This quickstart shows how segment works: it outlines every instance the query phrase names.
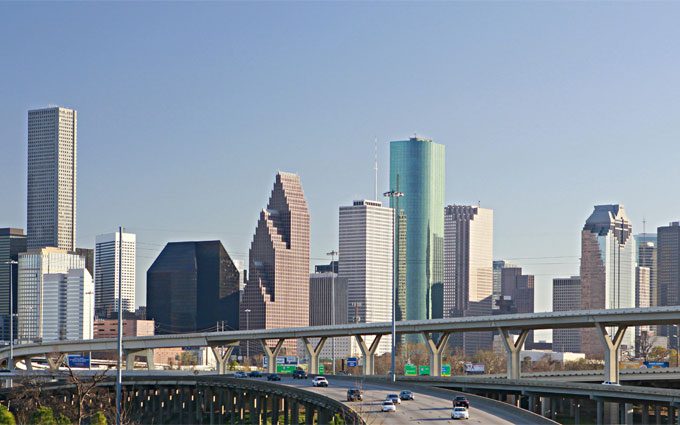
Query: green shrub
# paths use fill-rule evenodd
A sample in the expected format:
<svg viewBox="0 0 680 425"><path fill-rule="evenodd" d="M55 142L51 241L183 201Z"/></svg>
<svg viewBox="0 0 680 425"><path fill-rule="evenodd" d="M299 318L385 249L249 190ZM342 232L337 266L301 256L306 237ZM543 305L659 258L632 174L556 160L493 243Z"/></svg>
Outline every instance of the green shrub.
<svg viewBox="0 0 680 425"><path fill-rule="evenodd" d="M5 405L0 405L0 425L15 425L16 421L14 416Z"/></svg>

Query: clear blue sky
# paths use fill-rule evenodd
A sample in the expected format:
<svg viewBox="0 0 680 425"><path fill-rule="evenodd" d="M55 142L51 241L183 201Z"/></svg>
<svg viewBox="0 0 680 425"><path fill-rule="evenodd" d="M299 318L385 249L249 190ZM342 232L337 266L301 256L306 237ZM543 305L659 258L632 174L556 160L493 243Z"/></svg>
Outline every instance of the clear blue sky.
<svg viewBox="0 0 680 425"><path fill-rule="evenodd" d="M537 310L549 310L551 277L578 274L580 228L596 203L624 203L638 232L645 216L649 229L680 218L678 142L680 134L680 4L631 2L413 3L81 3L2 3L0 10L0 226L25 227L26 145L26 110L55 103L79 111L78 182L78 246L93 247L95 234L113 231L121 223L139 235L138 303L144 304L145 272L166 241L220 238L235 259L245 260L260 208L265 206L277 169L300 173L312 217L312 255L316 264L337 244L338 207L372 195L373 139L379 138L380 190L387 189L388 141L419 133L447 146L447 203L478 203L495 210L495 258L511 258L537 276Z"/></svg>

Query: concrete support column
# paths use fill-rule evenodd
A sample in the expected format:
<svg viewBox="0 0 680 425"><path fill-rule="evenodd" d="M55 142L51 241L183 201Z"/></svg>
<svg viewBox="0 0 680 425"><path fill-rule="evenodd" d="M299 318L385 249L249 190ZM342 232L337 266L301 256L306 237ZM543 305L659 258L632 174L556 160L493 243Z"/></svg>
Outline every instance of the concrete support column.
<svg viewBox="0 0 680 425"><path fill-rule="evenodd" d="M597 403L596 422L597 425L603 425L604 423L604 401L599 399L595 402Z"/></svg>
<svg viewBox="0 0 680 425"><path fill-rule="evenodd" d="M305 424L308 425L314 425L314 419L315 411L314 407L310 404L305 404Z"/></svg>
<svg viewBox="0 0 680 425"><path fill-rule="evenodd" d="M124 350L124 354L126 361L126 370L130 371L134 369L135 358L138 356L146 358L147 368L149 370L155 369L154 358L154 349L144 349L142 350Z"/></svg>
<svg viewBox="0 0 680 425"><path fill-rule="evenodd" d="M599 336L604 347L604 382L619 383L619 372L618 351L627 328L626 326L620 326L617 330L613 338L608 334L605 325L601 323L596 323L596 329Z"/></svg>
<svg viewBox="0 0 680 425"><path fill-rule="evenodd" d="M624 407L624 411L625 417L624 415L625 423L627 425L633 425L633 416L634 412L633 405L632 403L625 403Z"/></svg>
<svg viewBox="0 0 680 425"><path fill-rule="evenodd" d="M661 425L661 416L660 407L657 403L654 407L654 412L655 424L657 425Z"/></svg>
<svg viewBox="0 0 680 425"><path fill-rule="evenodd" d="M318 374L318 367L319 369L318 358L320 353L327 339L326 337L321 337L317 344L315 348L312 343L306 336L303 340L305 347L307 353L309 357L309 374Z"/></svg>
<svg viewBox="0 0 680 425"><path fill-rule="evenodd" d="M649 404L647 403L643 403L641 410L641 423L644 425L648 425L649 423Z"/></svg>
<svg viewBox="0 0 680 425"><path fill-rule="evenodd" d="M362 353L364 364L363 371L364 375L374 375L374 355L378 347L382 335L376 335L375 338L370 347L369 348L364 338L360 335L355 335L356 340Z"/></svg>
<svg viewBox="0 0 680 425"><path fill-rule="evenodd" d="M59 370L59 369L62 365L63 364L66 357L67 353L57 353L57 355L56 359L53 359L51 355L46 355L46 357L49 367L50 371L55 372ZM30 358L27 358L27 363L30 363ZM32 368L30 369L27 367L28 370L32 370Z"/></svg>
<svg viewBox="0 0 680 425"><path fill-rule="evenodd" d="M526 339L529 333L528 329L521 330L516 342L508 329L498 328L501 338L506 349L507 359L507 379L519 379L521 375L521 362L520 355Z"/></svg>
<svg viewBox="0 0 680 425"><path fill-rule="evenodd" d="M528 398L528 410L532 412L533 413L535 413L536 409L536 396L534 395L529 395Z"/></svg>
<svg viewBox="0 0 680 425"><path fill-rule="evenodd" d="M272 425L279 425L280 406L281 402L279 397L277 396L272 396L271 402L272 406L271 413L272 419L271 421Z"/></svg>
<svg viewBox="0 0 680 425"><path fill-rule="evenodd" d="M226 374L228 364L227 363L236 345L229 345L225 347L210 346L211 349L216 360L216 371L218 375Z"/></svg>
<svg viewBox="0 0 680 425"><path fill-rule="evenodd" d="M283 401L283 419L284 425L290 425L290 401L288 396L284 396Z"/></svg>
<svg viewBox="0 0 680 425"><path fill-rule="evenodd" d="M276 373L276 358L281 350L282 346L286 339L280 338L277 342L274 348L272 349L268 346L265 339L260 340L263 350L268 359L268 373Z"/></svg>
<svg viewBox="0 0 680 425"><path fill-rule="evenodd" d="M548 417L550 402L550 398L546 397L542 397L540 398L541 402L541 416L546 417Z"/></svg>
<svg viewBox="0 0 680 425"><path fill-rule="evenodd" d="M334 417L333 411L327 408L320 408L318 411L318 416L317 423L320 424L331 424L332 419L333 421L333 415Z"/></svg>
<svg viewBox="0 0 680 425"><path fill-rule="evenodd" d="M431 376L441 376L442 362L442 355L449 338L450 333L442 333L438 342L435 342L432 337L432 333L428 332L422 332L430 355L430 370Z"/></svg>
<svg viewBox="0 0 680 425"><path fill-rule="evenodd" d="M557 413L558 399L553 397L553 398L549 399L551 400L551 408L550 406L551 414L551 419L554 421L556 421L557 417Z"/></svg>
<svg viewBox="0 0 680 425"><path fill-rule="evenodd" d="M574 416L573 414L574 420L574 424L576 425L580 425L580 405L581 401L577 399L573 401L574 411Z"/></svg>
<svg viewBox="0 0 680 425"><path fill-rule="evenodd" d="M297 400L293 399L291 403L291 418L290 423L293 424L298 425L299 423L299 405Z"/></svg>

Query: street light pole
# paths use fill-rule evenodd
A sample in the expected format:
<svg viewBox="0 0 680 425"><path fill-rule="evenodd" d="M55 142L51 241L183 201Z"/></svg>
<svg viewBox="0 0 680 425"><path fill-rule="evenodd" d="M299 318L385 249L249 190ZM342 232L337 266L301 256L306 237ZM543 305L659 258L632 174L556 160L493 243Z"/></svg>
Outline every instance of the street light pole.
<svg viewBox="0 0 680 425"><path fill-rule="evenodd" d="M116 424L121 425L122 421L122 367L123 345L122 341L123 337L122 288L122 253L123 229L121 225L119 228L119 235L118 276L118 325L117 348L117 364L116 387Z"/></svg>
<svg viewBox="0 0 680 425"><path fill-rule="evenodd" d="M13 308L14 310L13 301L13 265L18 265L18 262L14 260L10 260L4 263L9 266L9 298L10 302L9 315L10 320L9 321L9 342L10 350L8 362L8 369L11 370L13 369L13 341L14 337L13 332Z"/></svg>
<svg viewBox="0 0 680 425"><path fill-rule="evenodd" d="M246 314L246 322L247 330L249 330L249 313L252 311L249 309L245 309L244 311ZM250 357L249 354L249 340L250 342L249 338L246 342L247 348L246 358L249 364Z"/></svg>
<svg viewBox="0 0 680 425"><path fill-rule="evenodd" d="M384 193L384 196L388 198L396 198L396 207L393 213L393 268L392 291L392 339L391 362L391 378L392 382L396 382L396 311L397 289L396 278L397 280L396 265L396 252L399 248L395 249L398 236L396 229L396 219L399 209L399 198L404 196L404 193L397 191L389 191Z"/></svg>
<svg viewBox="0 0 680 425"><path fill-rule="evenodd" d="M334 250L326 254L331 256L331 320L331 325L335 325L335 280L334 259L338 252ZM331 338L332 364L332 369L334 376L336 373L335 345L335 338Z"/></svg>

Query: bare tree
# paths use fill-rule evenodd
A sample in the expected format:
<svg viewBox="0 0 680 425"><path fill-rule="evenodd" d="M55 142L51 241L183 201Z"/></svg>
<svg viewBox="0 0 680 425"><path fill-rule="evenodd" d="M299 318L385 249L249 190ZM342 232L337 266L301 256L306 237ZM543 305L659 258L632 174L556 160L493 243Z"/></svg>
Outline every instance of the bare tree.
<svg viewBox="0 0 680 425"><path fill-rule="evenodd" d="M654 346L655 341L653 340L656 338L651 337L647 331L642 331L638 339L637 348L639 357L643 358L646 362L651 351Z"/></svg>
<svg viewBox="0 0 680 425"><path fill-rule="evenodd" d="M76 418L78 425L82 425L83 421L91 412L86 412L85 406L93 400L95 395L97 395L100 384L108 378L107 375L108 369L104 369L101 373L98 372L91 376L84 378L76 373L67 362L66 367L68 371L68 381L75 386Z"/></svg>

